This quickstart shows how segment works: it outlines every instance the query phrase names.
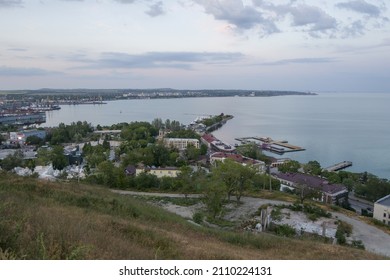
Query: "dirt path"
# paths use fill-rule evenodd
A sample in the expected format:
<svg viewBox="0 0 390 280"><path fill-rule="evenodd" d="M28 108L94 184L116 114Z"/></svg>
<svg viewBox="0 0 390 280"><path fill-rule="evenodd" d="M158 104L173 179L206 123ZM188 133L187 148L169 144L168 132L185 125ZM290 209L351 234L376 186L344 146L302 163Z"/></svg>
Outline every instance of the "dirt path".
<svg viewBox="0 0 390 280"><path fill-rule="evenodd" d="M341 213L331 212L333 217L337 218L350 224L354 227L350 238L353 240L361 240L368 251L383 255L390 258L390 235L375 227L367 224L357 219L358 218L349 217ZM241 197L241 204L237 205L233 203L230 205L228 213L223 217L229 220L236 221L249 218L261 205L268 204L274 204L278 205L283 204L289 204L288 202L250 197ZM180 206L169 203L165 205L160 205L164 208L169 211L177 214L187 219L191 219L193 214L202 207L199 204L188 207ZM124 195L150 196L163 197L184 198L183 194L151 193L127 191L113 190L113 192ZM198 198L202 196L198 194L187 195L192 198Z"/></svg>

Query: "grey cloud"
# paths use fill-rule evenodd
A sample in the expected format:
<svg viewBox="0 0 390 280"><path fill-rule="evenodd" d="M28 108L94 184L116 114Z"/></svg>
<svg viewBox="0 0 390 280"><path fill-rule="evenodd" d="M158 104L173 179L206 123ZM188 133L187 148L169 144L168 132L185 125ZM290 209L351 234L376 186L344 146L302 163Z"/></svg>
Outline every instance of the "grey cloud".
<svg viewBox="0 0 390 280"><path fill-rule="evenodd" d="M278 65L297 64L314 64L331 63L337 61L335 58L325 57L317 57L313 58L300 58L288 59L280 60L272 62L265 63L261 63L261 65L270 65L270 66L274 65Z"/></svg>
<svg viewBox="0 0 390 280"><path fill-rule="evenodd" d="M317 37L319 33L325 33L329 31L337 30L337 20L333 17L328 14L323 10L315 6L311 6L304 4L295 5L293 0L290 4L284 5L276 5L265 2L261 0L255 0L254 3L256 5L260 8L272 12L276 14L279 20L283 20L286 16L290 15L292 18L292 26L297 27L307 27L310 35Z"/></svg>
<svg viewBox="0 0 390 280"><path fill-rule="evenodd" d="M168 68L191 69L195 63L218 64L223 64L239 60L244 56L240 53L227 53L197 52L150 52L148 53L135 55L123 53L104 53L98 60L90 60L83 58L74 60L88 64L88 68L92 67L115 68L129 69L150 68Z"/></svg>
<svg viewBox="0 0 390 280"><path fill-rule="evenodd" d="M215 19L219 20L223 20L235 26L239 29L244 30L250 29L254 27L261 27L266 34L274 33L279 31L273 21L264 17L262 13L252 6L245 6L241 0L194 0L194 2L204 7L206 13L211 14Z"/></svg>
<svg viewBox="0 0 390 280"><path fill-rule="evenodd" d="M352 37L364 35L365 29L365 25L361 20L357 20L353 22L348 26L347 26L343 29L344 37Z"/></svg>
<svg viewBox="0 0 390 280"><path fill-rule="evenodd" d="M23 3L22 0L0 0L0 8L3 7L16 7L20 6L21 7Z"/></svg>
<svg viewBox="0 0 390 280"><path fill-rule="evenodd" d="M135 2L137 0L113 0L116 2L124 4L131 4Z"/></svg>
<svg viewBox="0 0 390 280"><path fill-rule="evenodd" d="M310 31L323 31L331 29L335 29L337 27L337 23L336 19L332 17L318 7L303 5L295 7L291 7L289 11L293 17L293 22L294 26L307 26L307 25L311 26Z"/></svg>
<svg viewBox="0 0 390 280"><path fill-rule="evenodd" d="M26 52L27 50L28 49L20 48L10 48L6 50L10 51L21 52Z"/></svg>
<svg viewBox="0 0 390 280"><path fill-rule="evenodd" d="M148 11L144 12L147 14L152 17L160 16L161 15L165 14L165 12L163 8L163 2L161 1L158 2L150 6Z"/></svg>
<svg viewBox="0 0 390 280"><path fill-rule="evenodd" d="M0 76L42 76L46 75L59 74L59 72L52 71L48 71L43 69L37 68L18 68L14 67L0 66Z"/></svg>
<svg viewBox="0 0 390 280"><path fill-rule="evenodd" d="M347 9L360 13L367 14L367 15L375 17L380 15L382 13L381 12L380 8L363 0L355 0L357 1L342 2L335 5L339 8Z"/></svg>

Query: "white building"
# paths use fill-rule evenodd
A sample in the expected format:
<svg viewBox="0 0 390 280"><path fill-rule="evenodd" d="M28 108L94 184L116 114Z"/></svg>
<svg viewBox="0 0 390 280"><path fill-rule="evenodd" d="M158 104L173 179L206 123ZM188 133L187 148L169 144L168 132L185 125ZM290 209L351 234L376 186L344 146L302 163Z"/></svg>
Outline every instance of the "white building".
<svg viewBox="0 0 390 280"><path fill-rule="evenodd" d="M199 140L197 139L176 138L165 138L164 141L165 146L169 147L173 147L178 149L180 151L186 150L189 144L199 149Z"/></svg>
<svg viewBox="0 0 390 280"><path fill-rule="evenodd" d="M373 217L378 220L388 225L390 225L390 195L388 195L378 200L374 203L374 210Z"/></svg>
<svg viewBox="0 0 390 280"><path fill-rule="evenodd" d="M174 178L177 177L180 172L180 171L178 168L174 167L144 167L142 168L136 168L136 172L135 175L137 176L142 173L146 173L157 176L159 178L166 177L170 177Z"/></svg>

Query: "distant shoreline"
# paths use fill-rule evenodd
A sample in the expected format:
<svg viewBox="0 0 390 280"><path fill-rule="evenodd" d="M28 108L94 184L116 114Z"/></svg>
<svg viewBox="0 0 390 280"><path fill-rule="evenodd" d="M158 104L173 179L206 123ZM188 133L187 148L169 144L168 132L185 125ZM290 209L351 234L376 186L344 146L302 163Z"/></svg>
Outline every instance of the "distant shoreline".
<svg viewBox="0 0 390 280"><path fill-rule="evenodd" d="M166 88L162 89L50 89L28 90L0 90L0 96L12 96L13 100L18 99L22 99L26 96L30 98L38 98L44 96L48 98L52 101L58 100L57 101L66 99L67 102L78 100L81 98L87 99L86 101L105 101L131 99L158 99L181 98L208 97L264 97L310 95L318 95L317 93L309 92L293 91L271 90L230 90L214 89L192 90L181 90Z"/></svg>

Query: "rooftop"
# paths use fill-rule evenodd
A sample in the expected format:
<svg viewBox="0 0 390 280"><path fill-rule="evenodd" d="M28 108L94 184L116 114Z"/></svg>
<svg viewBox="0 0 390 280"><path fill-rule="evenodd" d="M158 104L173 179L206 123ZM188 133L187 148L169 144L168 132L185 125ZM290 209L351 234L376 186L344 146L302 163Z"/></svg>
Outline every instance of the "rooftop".
<svg viewBox="0 0 390 280"><path fill-rule="evenodd" d="M390 194L376 201L375 203L389 207L390 207Z"/></svg>
<svg viewBox="0 0 390 280"><path fill-rule="evenodd" d="M245 164L255 164L262 163L262 162L257 160L245 157L239 154L228 153L222 152L218 152L211 154L210 157L215 158L219 158L223 159L224 158L228 158L240 163Z"/></svg>
<svg viewBox="0 0 390 280"><path fill-rule="evenodd" d="M276 174L276 177L280 178L280 179L292 182L296 184L303 184L313 188L318 189L322 191L327 193L334 194L343 191L347 191L347 189L344 185L338 184L331 184L326 180L322 178L310 175L299 173L279 173L281 174Z"/></svg>
<svg viewBox="0 0 390 280"><path fill-rule="evenodd" d="M215 138L212 134L205 134L202 136L202 140L203 139L209 143L213 143L211 142L216 141L219 139Z"/></svg>

